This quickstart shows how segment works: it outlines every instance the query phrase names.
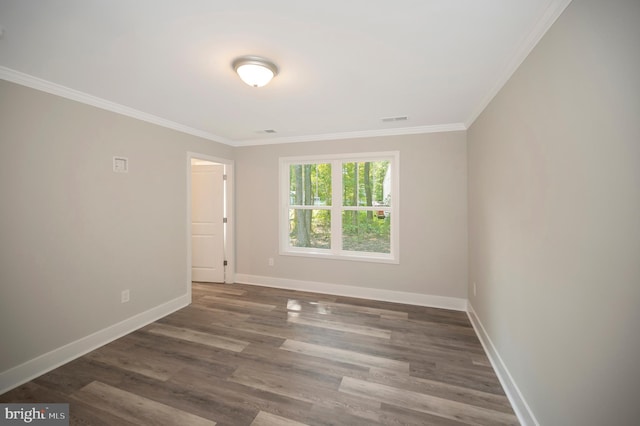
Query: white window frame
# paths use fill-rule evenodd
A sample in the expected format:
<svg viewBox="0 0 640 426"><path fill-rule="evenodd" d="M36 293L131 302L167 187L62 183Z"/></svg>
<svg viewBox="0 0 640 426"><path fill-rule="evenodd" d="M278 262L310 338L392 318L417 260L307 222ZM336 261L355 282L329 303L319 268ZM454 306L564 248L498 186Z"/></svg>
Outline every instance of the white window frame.
<svg viewBox="0 0 640 426"><path fill-rule="evenodd" d="M284 255L386 263L399 263L399 247L400 185L399 180L400 158L399 151L375 152L289 157L280 157L279 162L280 177L279 206L279 254ZM391 228L390 243L390 253L378 253L342 250L342 210L376 211L380 210L380 206L343 206L342 181L342 162L389 161L391 166L391 189L392 199L391 206L384 208L390 211ZM301 208L316 209L325 209L331 211L331 249L300 247L290 246L289 232L290 190L290 166L296 164L319 164L321 163L331 163L332 183L332 201L331 206L305 206Z"/></svg>

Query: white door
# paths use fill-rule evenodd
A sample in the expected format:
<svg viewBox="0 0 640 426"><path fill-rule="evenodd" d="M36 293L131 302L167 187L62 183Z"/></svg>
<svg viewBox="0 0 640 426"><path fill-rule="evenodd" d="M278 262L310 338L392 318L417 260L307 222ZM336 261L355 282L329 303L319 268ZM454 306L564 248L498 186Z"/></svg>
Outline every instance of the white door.
<svg viewBox="0 0 640 426"><path fill-rule="evenodd" d="M192 164L191 169L192 211L192 280L200 282L224 282L224 225L223 221L224 213L224 165L202 165Z"/></svg>

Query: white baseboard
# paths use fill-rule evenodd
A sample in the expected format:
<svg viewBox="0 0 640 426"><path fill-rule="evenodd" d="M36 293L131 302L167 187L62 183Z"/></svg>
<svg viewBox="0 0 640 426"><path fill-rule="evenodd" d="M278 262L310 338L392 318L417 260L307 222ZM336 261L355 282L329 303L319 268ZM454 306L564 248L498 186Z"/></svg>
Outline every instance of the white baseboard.
<svg viewBox="0 0 640 426"><path fill-rule="evenodd" d="M467 307L467 299L423 294L345 285L334 284L310 281L306 281L236 273L235 282L254 285L327 294L391 302L446 309L461 311L466 311Z"/></svg>
<svg viewBox="0 0 640 426"><path fill-rule="evenodd" d="M508 369L491 340L480 320L476 314L470 302L468 304L467 313L475 331L478 336L494 370L495 371L521 425L524 426L540 426L538 422L515 382Z"/></svg>
<svg viewBox="0 0 640 426"><path fill-rule="evenodd" d="M184 307L191 303L191 299L188 294L184 295L122 321L118 323L46 353L8 370L0 373L0 395L43 374L104 345Z"/></svg>

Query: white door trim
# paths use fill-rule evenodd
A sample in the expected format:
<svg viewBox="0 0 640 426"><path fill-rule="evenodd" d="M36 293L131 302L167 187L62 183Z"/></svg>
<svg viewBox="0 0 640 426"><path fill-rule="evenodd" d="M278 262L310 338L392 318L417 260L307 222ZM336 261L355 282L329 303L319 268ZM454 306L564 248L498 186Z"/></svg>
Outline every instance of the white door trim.
<svg viewBox="0 0 640 426"><path fill-rule="evenodd" d="M235 283L235 211L234 194L235 190L234 185L234 161L232 160L194 152L187 152L186 161L186 214L185 218L186 230L187 256L187 278L186 282L188 299L191 301L192 268L191 231L191 159L198 159L205 160L225 165L227 178L226 187L226 204L227 222L225 244L225 254L227 262L227 266L225 276L225 283Z"/></svg>

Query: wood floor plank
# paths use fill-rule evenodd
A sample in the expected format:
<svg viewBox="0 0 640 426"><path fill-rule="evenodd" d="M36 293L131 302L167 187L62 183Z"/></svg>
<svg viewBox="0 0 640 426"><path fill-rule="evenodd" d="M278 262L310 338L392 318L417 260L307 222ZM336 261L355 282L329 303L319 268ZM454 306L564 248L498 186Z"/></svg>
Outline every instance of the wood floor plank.
<svg viewBox="0 0 640 426"><path fill-rule="evenodd" d="M248 314L245 314L227 310L214 308L212 307L200 305L193 305L194 309L198 309L203 311L208 314L210 320L217 323L219 321L224 320L237 322L238 321L243 321L247 319L252 315Z"/></svg>
<svg viewBox="0 0 640 426"><path fill-rule="evenodd" d="M280 288L266 287L262 287L244 284L236 284L239 288L247 290L251 292L252 297L260 298L262 299L266 298L280 301L289 299L313 302L315 303L330 302L335 302L337 296L326 294L313 293L309 292L294 290Z"/></svg>
<svg viewBox="0 0 640 426"><path fill-rule="evenodd" d="M463 337L454 334L434 336L417 335L404 331L398 332L396 331L392 333L391 340L396 344L404 346L410 346L416 348L420 348L428 350L440 349L444 350L451 349L458 351L467 355L479 355L483 354L483 349L477 338Z"/></svg>
<svg viewBox="0 0 640 426"><path fill-rule="evenodd" d="M408 313L401 310L394 310L356 304L333 302L329 302L324 304L329 308L339 312L351 312L363 314L370 314L392 319L408 319ZM352 301L353 299L348 299Z"/></svg>
<svg viewBox="0 0 640 426"><path fill-rule="evenodd" d="M409 363L365 354L352 351L301 342L293 340L286 340L280 348L284 350L301 353L318 357L371 367L376 367L383 368L405 372L409 372Z"/></svg>
<svg viewBox="0 0 640 426"><path fill-rule="evenodd" d="M67 403L70 397L54 389L51 389L31 381L21 385L1 395L0 396L0 403L24 402L25 403L36 403L45 401L55 403Z"/></svg>
<svg viewBox="0 0 640 426"><path fill-rule="evenodd" d="M213 335L192 330L164 325L157 325L146 330L152 334L157 334L191 342L219 348L235 352L239 352L249 345L249 342L234 339L226 337Z"/></svg>
<svg viewBox="0 0 640 426"><path fill-rule="evenodd" d="M270 311L276 308L276 306L271 304L258 303L240 299L236 299L224 297L214 296L205 296L201 299L206 303L210 303L212 307L221 306L231 306L241 308L245 308L249 310Z"/></svg>
<svg viewBox="0 0 640 426"><path fill-rule="evenodd" d="M399 389L391 386L345 377L340 386L340 392L371 398L389 404L435 415L472 424L495 425L519 425L515 415L491 410L421 393Z"/></svg>
<svg viewBox="0 0 640 426"><path fill-rule="evenodd" d="M373 410L366 412L359 410L355 414L353 409L347 410L341 407L332 407L328 408L320 405L314 405L306 421L311 426L333 426L337 425L360 426L369 426L381 424L379 420L379 416L380 406Z"/></svg>
<svg viewBox="0 0 640 426"><path fill-rule="evenodd" d="M90 405L78 400L72 399L74 400L70 400L70 425L111 426L115 425L122 426L139 426L139 422L131 422L115 415L108 411Z"/></svg>
<svg viewBox="0 0 640 426"><path fill-rule="evenodd" d="M336 360L331 360L296 352L280 350L279 346L273 348L252 344L243 351L240 355L243 365L252 366L259 366L270 369L277 368L285 375L290 371L300 374L324 374L337 378L341 378L346 375L359 378L364 377L369 374L369 367L352 364Z"/></svg>
<svg viewBox="0 0 640 426"><path fill-rule="evenodd" d="M187 307L159 320L160 323L168 323L168 321L179 322L191 322L194 324L209 324L213 321L217 320L222 321L226 320L231 321L243 321L250 317L250 314L224 309L224 307L217 308L200 302L196 302Z"/></svg>
<svg viewBox="0 0 640 426"><path fill-rule="evenodd" d="M205 407L222 424L249 424L259 411L266 411L287 418L300 421L304 420L312 405L308 402L227 380L222 381L208 376L199 371L192 371L188 367L169 381L178 389L188 389L191 395L200 396L202 401L199 407Z"/></svg>
<svg viewBox="0 0 640 426"><path fill-rule="evenodd" d="M156 356L149 351L138 351L137 357L131 357L131 352L114 349L106 346L87 354L88 359L106 364L125 370L133 372L162 381L167 380L175 370L175 361L173 360Z"/></svg>
<svg viewBox="0 0 640 426"><path fill-rule="evenodd" d="M125 420L134 423L152 425L188 424L194 426L214 426L216 422L191 414L123 390L98 382L93 382L73 394L76 398L94 407L108 411Z"/></svg>
<svg viewBox="0 0 640 426"><path fill-rule="evenodd" d="M238 393L231 391L225 380L217 378L215 374L211 375L204 374L198 378L194 373L202 373L202 371L190 371L185 368L179 371L172 379L162 383L156 383L146 378L127 378L117 385L118 388L133 394L139 395L182 411L223 424L241 424L248 425L259 411L270 404L257 405L249 401L248 392Z"/></svg>
<svg viewBox="0 0 640 426"><path fill-rule="evenodd" d="M321 399L314 404L309 415L308 421L312 424L340 424L359 425L357 424L369 425L378 423L381 406L381 402L353 395L346 396L338 393L339 397L329 395Z"/></svg>
<svg viewBox="0 0 640 426"><path fill-rule="evenodd" d="M118 383L121 379L120 373L104 364L90 361L85 357L72 361L33 380L33 383L68 394L80 389L95 380L97 375L106 382L111 383Z"/></svg>
<svg viewBox="0 0 640 426"><path fill-rule="evenodd" d="M193 313L194 308L189 311L178 315L173 315L169 318L161 320L158 323L169 326L191 330L199 332L249 343L267 343L279 346L285 339L277 336L276 332L272 336L252 329L244 319L223 318L225 319L212 317L208 315L204 315L200 312ZM145 327L145 331L151 329L154 325Z"/></svg>
<svg viewBox="0 0 640 426"><path fill-rule="evenodd" d="M251 426L307 426L309 425L292 420L281 417L264 411L260 411L254 420L251 424Z"/></svg>
<svg viewBox="0 0 640 426"><path fill-rule="evenodd" d="M74 425L109 426L115 425L124 426L139 426L139 422L130 422L120 417L116 416L108 410L103 410L85 403L77 399L70 395L61 393L54 389L33 382L29 382L1 396L0 397L0 402L42 403L44 402L57 403L65 403L69 404L69 424Z"/></svg>
<svg viewBox="0 0 640 426"><path fill-rule="evenodd" d="M232 295L237 296L241 296L246 295L247 291L231 285L227 285L213 286L207 283L196 283L194 282L192 286L192 292L194 293L215 295L220 294Z"/></svg>
<svg viewBox="0 0 640 426"><path fill-rule="evenodd" d="M289 313L287 320L290 323L306 325L350 333L358 334L387 339L391 339L391 331L378 328L337 322L328 320L308 319L295 313Z"/></svg>
<svg viewBox="0 0 640 426"><path fill-rule="evenodd" d="M504 392L497 377L490 372L486 367L464 368L458 366L441 363L434 366L426 366L422 365L418 366L411 364L410 369L410 376L415 377L443 382L485 392L503 395Z"/></svg>
<svg viewBox="0 0 640 426"><path fill-rule="evenodd" d="M466 426L467 424L459 421L446 418L393 405L382 403L379 418L381 424L389 426L423 426L427 425L432 426Z"/></svg>
<svg viewBox="0 0 640 426"><path fill-rule="evenodd" d="M365 380L375 383L384 384L406 390L422 393L468 404L492 409L498 411L502 411L506 413L511 413L512 411L508 398L504 395L498 395L469 388L436 381L403 375L390 370L371 368Z"/></svg>
<svg viewBox="0 0 640 426"><path fill-rule="evenodd" d="M265 424L323 426L334 425L367 426L379 425L406 426L415 425L456 426L472 424L516 424L517 420L496 375L465 313L440 309L242 284L216 284L194 283L192 304L0 396L0 402L69 402L71 424L101 425L166 424L215 424L226 426L244 426Z"/></svg>
<svg viewBox="0 0 640 426"><path fill-rule="evenodd" d="M300 335L300 332L290 327L286 327L281 324L274 326L267 320L260 321L260 318L251 317L249 320L229 325L229 327L240 332L250 333L282 339L294 338ZM286 324L286 320L282 322Z"/></svg>
<svg viewBox="0 0 640 426"><path fill-rule="evenodd" d="M174 372L187 365L191 367L205 369L223 378L231 374L237 365L228 362L229 358L222 355L237 353L179 339L168 338L162 335L152 334L145 331L139 331L125 337L135 343L131 350L134 354L147 352L151 352L158 356L168 359L174 360ZM103 379L98 381L106 382Z"/></svg>
<svg viewBox="0 0 640 426"><path fill-rule="evenodd" d="M299 375L295 375L290 372L286 375L281 374L279 370L258 370L253 368L239 367L228 380L266 391L307 402L312 403L322 397L323 393L337 391L340 381L332 377L319 374L313 379Z"/></svg>
<svg viewBox="0 0 640 426"><path fill-rule="evenodd" d="M474 366L470 356L459 350L451 349L434 348L428 351L405 344L400 345L387 340L373 337L340 332L304 326L299 330L291 330L288 339L325 347L368 355L379 358L392 359L401 362L409 363L417 368L435 368L437 362L455 362L467 367L483 369L479 366Z"/></svg>
<svg viewBox="0 0 640 426"><path fill-rule="evenodd" d="M377 412L380 408L380 402L352 395L343 395L339 398L335 398L341 379L321 374L316 374L312 376L291 373L284 374L277 370L240 367L228 380L251 387L313 404L313 412L335 413L340 412L347 416L371 422L372 417L377 419Z"/></svg>

